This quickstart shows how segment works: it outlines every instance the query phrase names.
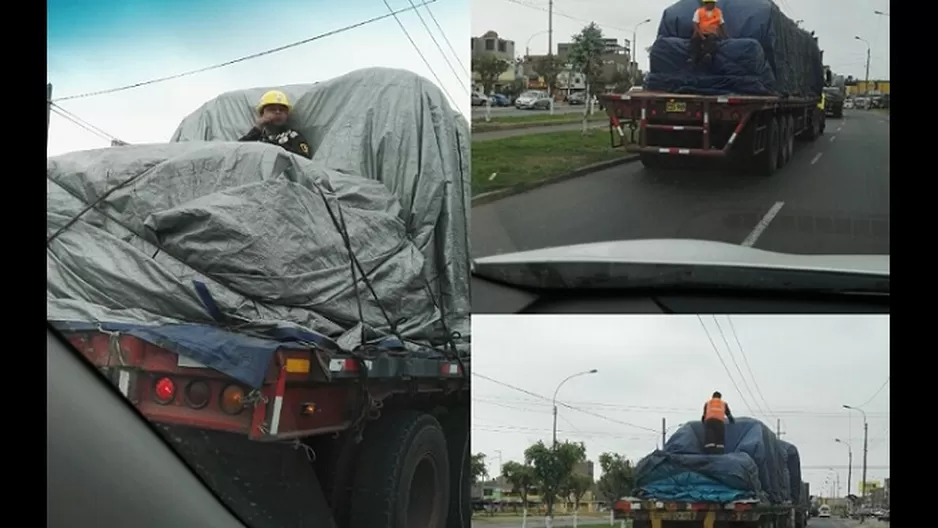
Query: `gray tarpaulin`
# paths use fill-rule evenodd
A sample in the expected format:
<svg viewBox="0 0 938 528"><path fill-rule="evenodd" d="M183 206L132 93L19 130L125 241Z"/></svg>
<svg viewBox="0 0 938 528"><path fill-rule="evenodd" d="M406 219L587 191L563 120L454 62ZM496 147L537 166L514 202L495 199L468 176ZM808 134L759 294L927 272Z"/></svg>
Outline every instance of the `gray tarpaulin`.
<svg viewBox="0 0 938 528"><path fill-rule="evenodd" d="M359 299L372 338L390 334L389 317L405 340L440 344L445 329L460 333L467 345L469 332L469 128L464 118L449 107L440 89L428 81L407 71L374 68L357 71L323 83L278 87L293 101L292 125L306 136L315 154L311 161L268 144L234 142L254 125L254 106L267 87L223 94L184 119L169 144L126 146L66 154L48 159L48 237L57 234L47 248L48 318L58 322L157 326L187 324L246 328L256 336L268 335L271 328L318 332L349 348L359 342ZM340 227L344 223L351 251L367 273L377 301L365 281L353 282L351 261ZM182 354L205 347L180 345Z"/></svg>

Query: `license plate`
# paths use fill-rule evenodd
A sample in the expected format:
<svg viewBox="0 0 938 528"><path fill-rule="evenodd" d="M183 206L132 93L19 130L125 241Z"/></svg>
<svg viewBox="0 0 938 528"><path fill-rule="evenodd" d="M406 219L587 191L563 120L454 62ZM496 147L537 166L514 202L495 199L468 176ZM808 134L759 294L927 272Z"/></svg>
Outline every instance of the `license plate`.
<svg viewBox="0 0 938 528"><path fill-rule="evenodd" d="M668 101L666 104L666 112L673 113L681 113L686 112L686 103L684 102Z"/></svg>
<svg viewBox="0 0 938 528"><path fill-rule="evenodd" d="M672 512L665 517L669 520L680 521L689 521L697 519L695 512Z"/></svg>

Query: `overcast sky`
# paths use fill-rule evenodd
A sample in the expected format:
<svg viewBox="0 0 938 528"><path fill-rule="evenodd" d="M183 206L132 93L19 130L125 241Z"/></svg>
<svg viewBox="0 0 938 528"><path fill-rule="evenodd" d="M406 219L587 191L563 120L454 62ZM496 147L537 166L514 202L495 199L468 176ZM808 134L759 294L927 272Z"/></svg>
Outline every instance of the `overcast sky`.
<svg viewBox="0 0 938 528"><path fill-rule="evenodd" d="M349 0L341 2L286 0L273 3L242 0L48 0L47 75L53 86L53 99L122 86L211 66L342 28L389 12L382 0ZM439 0L419 12L435 38L435 44L414 11L398 15L401 22L430 65L428 69L393 17L273 54L207 72L116 93L60 102L61 107L107 134L131 143L166 142L184 117L223 92L246 88L324 81L360 68L380 66L410 70L445 88L456 102L450 104L466 114L469 108L468 75L460 64L469 67L469 0ZM108 146L111 141L52 113L48 151L49 155ZM409 0L387 0L394 10L411 6ZM451 52L444 34L458 54L458 58Z"/></svg>
<svg viewBox="0 0 938 528"><path fill-rule="evenodd" d="M856 40L855 35L865 39L871 44L870 79L889 79L889 18L874 14L875 10L889 13L889 0L780 0L779 4L783 12L794 20L802 20L805 28L816 32L827 63L837 74L852 75L860 79L865 75L866 45ZM638 60L641 69L647 70L648 60L644 51L654 40L663 9L672 4L674 0L645 0L625 3L620 0L555 0L553 21L555 50L557 42L570 42L570 36L578 32L589 22L596 21L607 38L631 39L635 26L650 17L651 22L643 24L637 28ZM531 54L543 54L547 52L548 28L547 0L472 0L472 34L477 37L490 30L494 30L503 38L516 41L516 54L523 55L529 42Z"/></svg>
<svg viewBox="0 0 938 528"><path fill-rule="evenodd" d="M589 458L596 463L600 452L618 452L636 461L660 445L662 417L670 431L683 422L700 419L701 408L714 390L720 390L735 415L759 417L774 429L780 418L784 439L798 446L806 478L815 494L825 494L825 481L839 475L842 495L847 493L848 449L834 441L835 437L851 442L854 450L853 491L857 492L862 460L862 419L858 413L842 409L842 405L863 406L869 422L868 481L888 478L889 342L888 316L673 316L473 316L472 451L487 453L490 473L497 474L499 461L522 460L524 448L539 440L551 441L551 395L565 376L598 368L598 373L570 379L560 390L557 400L588 412L559 407L558 439L585 442ZM723 368L721 357L732 375Z"/></svg>

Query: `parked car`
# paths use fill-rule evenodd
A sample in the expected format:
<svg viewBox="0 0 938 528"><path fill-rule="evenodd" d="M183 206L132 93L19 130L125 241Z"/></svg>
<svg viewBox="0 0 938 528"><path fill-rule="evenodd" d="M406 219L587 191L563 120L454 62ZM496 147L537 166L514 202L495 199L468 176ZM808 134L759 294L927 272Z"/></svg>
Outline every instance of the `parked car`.
<svg viewBox="0 0 938 528"><path fill-rule="evenodd" d="M489 104L489 98L480 92L473 92L472 95L471 105L475 107L476 106L484 106Z"/></svg>
<svg viewBox="0 0 938 528"><path fill-rule="evenodd" d="M546 109L550 107L550 98L546 91L526 91L520 95L515 101L515 107L518 109Z"/></svg>
<svg viewBox="0 0 938 528"><path fill-rule="evenodd" d="M492 94L489 98L489 104L495 107L504 107L511 106L511 102L509 98L505 95L495 93L497 94Z"/></svg>
<svg viewBox="0 0 938 528"><path fill-rule="evenodd" d="M570 94L567 98L568 104L573 105L582 105L586 103L586 96L585 92L575 92Z"/></svg>

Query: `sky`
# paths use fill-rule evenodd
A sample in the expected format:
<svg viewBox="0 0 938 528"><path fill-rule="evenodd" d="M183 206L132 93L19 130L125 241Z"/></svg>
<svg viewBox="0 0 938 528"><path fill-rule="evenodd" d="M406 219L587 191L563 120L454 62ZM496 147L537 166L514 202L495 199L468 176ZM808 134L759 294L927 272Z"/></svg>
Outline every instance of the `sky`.
<svg viewBox="0 0 938 528"><path fill-rule="evenodd" d="M203 68L308 38L390 12L382 0L349 0L342 2L280 1L275 3L240 0L48 0L47 75L53 86L53 99L118 87ZM437 0L418 11L437 41L436 45L413 10L397 16L430 65L428 69L393 17L272 54L207 72L111 94L57 102L66 111L106 133L102 138L53 113L50 124L48 155L109 146L108 135L130 143L158 143L167 141L185 116L223 92L246 88L324 81L361 68L380 66L410 70L443 87L456 102L450 104L466 115L469 111L469 79L464 67L469 68L469 0ZM410 7L411 0L387 0L394 10ZM446 38L458 54L454 55Z"/></svg>
<svg viewBox="0 0 938 528"><path fill-rule="evenodd" d="M552 432L551 397L560 382L572 374L597 369L597 373L574 377L561 386L557 399L577 409L558 406L558 441L583 441L599 477L598 455L604 452L617 452L636 462L661 444L662 417L668 436L685 421L699 420L702 406L715 389L721 392L734 415L756 417L774 429L780 419L783 439L799 447L805 480L811 484L812 494L830 496L839 475L841 497L847 493L848 448L834 439L838 438L852 445L853 454L852 493L857 493L862 461L863 421L859 413L843 409L842 405L863 406L869 425L867 481L889 477L889 316L669 316L473 315L472 452L486 454L490 476L498 475L500 463L523 460L523 449L541 439L549 444Z"/></svg>
<svg viewBox="0 0 938 528"><path fill-rule="evenodd" d="M849 75L862 79L865 75L866 45L855 39L857 35L869 42L871 51L870 79L889 79L889 18L873 14L877 10L889 13L889 0L778 0L781 10L793 20L803 20L803 27L816 32L827 63L836 74ZM636 34L639 68L647 71L648 59L645 50L654 41L662 12L674 0L646 0L624 3L619 0L554 0L553 37L555 52L557 42L567 42L589 22L596 21L607 38L632 39L633 30ZM523 55L528 45L532 54L546 54L548 46L548 0L472 0L472 36L480 36L490 30L496 31L500 37L515 41L516 54Z"/></svg>

